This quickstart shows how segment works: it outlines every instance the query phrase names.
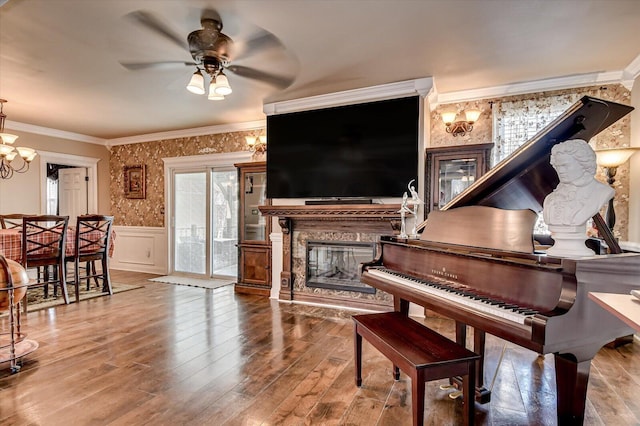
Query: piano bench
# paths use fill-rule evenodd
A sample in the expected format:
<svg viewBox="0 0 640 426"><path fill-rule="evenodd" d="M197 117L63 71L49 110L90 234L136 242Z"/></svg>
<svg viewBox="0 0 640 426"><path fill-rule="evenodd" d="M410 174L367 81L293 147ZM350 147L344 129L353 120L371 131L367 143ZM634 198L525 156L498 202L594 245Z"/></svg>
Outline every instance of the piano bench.
<svg viewBox="0 0 640 426"><path fill-rule="evenodd" d="M425 382L457 376L463 377L464 425L470 425L474 423L475 385L475 365L480 356L398 312L356 315L352 317L354 321L356 386L360 387L362 383L361 373L362 349L362 341L363 337L392 362L394 379L399 380L399 370L403 371L411 378L413 425L422 425L424 420L424 410Z"/></svg>

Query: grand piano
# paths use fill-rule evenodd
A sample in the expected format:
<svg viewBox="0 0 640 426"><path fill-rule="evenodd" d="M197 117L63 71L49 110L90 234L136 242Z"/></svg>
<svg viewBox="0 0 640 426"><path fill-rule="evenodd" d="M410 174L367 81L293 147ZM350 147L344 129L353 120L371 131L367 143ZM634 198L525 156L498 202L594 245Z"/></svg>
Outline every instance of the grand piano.
<svg viewBox="0 0 640 426"><path fill-rule="evenodd" d="M571 139L583 139L587 141L631 111L631 107L591 97L584 97L509 157L500 163L440 210L429 214L420 238L416 240L387 236L381 237L380 250L373 261L362 265L361 281L393 295L395 309L407 314L410 301L456 321L456 341L465 346L467 328L473 328L474 351L482 356L476 376L476 400L483 404L490 401L490 392L483 385L483 371L485 332L541 354L554 353L557 387L557 415L559 424L583 424L591 360L605 344L633 334L633 330L588 298L588 292L628 293L640 285L640 254L623 253L598 213L593 221L609 247L609 254L569 259L548 256L534 244L533 228L544 199L558 184L557 174L549 162L551 149L555 144Z"/></svg>

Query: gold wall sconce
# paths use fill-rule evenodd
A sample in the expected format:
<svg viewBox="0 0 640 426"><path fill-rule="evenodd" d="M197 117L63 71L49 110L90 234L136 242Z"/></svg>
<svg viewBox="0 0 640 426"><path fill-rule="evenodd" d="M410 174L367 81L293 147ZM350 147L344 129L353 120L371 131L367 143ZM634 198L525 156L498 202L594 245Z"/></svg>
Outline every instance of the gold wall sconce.
<svg viewBox="0 0 640 426"><path fill-rule="evenodd" d="M475 109L465 111L465 116L466 120L462 120L456 121L457 112L443 112L441 116L446 128L446 133L451 133L454 137L459 136L464 136L473 130L473 125L478 119L482 111Z"/></svg>
<svg viewBox="0 0 640 426"><path fill-rule="evenodd" d="M247 144L249 148L252 152L257 152L262 153L266 151L267 147L267 139L265 135L258 136L247 136L245 137Z"/></svg>

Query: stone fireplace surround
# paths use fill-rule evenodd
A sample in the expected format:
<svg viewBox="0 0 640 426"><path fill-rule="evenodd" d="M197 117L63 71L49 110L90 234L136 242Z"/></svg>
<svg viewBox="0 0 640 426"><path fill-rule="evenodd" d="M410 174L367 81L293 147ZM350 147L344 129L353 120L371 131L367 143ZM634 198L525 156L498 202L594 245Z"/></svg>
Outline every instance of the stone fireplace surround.
<svg viewBox="0 0 640 426"><path fill-rule="evenodd" d="M396 234L400 224L400 204L347 204L345 205L313 205L259 206L262 215L277 217L282 231L282 271L280 277L279 299L315 303L345 307L379 310L386 310L393 304L392 296L379 290L373 294L322 288L306 287L306 263L307 241L377 242L380 235Z"/></svg>

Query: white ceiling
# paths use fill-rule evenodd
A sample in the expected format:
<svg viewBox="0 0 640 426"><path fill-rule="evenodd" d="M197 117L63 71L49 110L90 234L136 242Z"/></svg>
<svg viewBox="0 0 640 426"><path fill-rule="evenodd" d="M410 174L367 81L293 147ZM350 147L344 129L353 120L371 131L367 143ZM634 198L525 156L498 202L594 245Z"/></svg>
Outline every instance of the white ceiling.
<svg viewBox="0 0 640 426"><path fill-rule="evenodd" d="M0 4L0 97L9 100L4 109L9 121L45 127L106 139L264 119L262 104L417 78L433 76L439 94L569 76L628 70L640 53L640 0L197 0L9 0ZM119 62L191 61L189 52L146 28L136 24L126 15L138 10L148 11L185 39L189 32L200 28L200 16L204 8L216 8L224 22L223 32L239 43L264 29L276 36L285 48L242 58L241 52L234 63L267 72L296 78L285 90L229 73L234 92L223 101L209 101L184 89L194 69L182 66L132 71L125 69Z"/></svg>

